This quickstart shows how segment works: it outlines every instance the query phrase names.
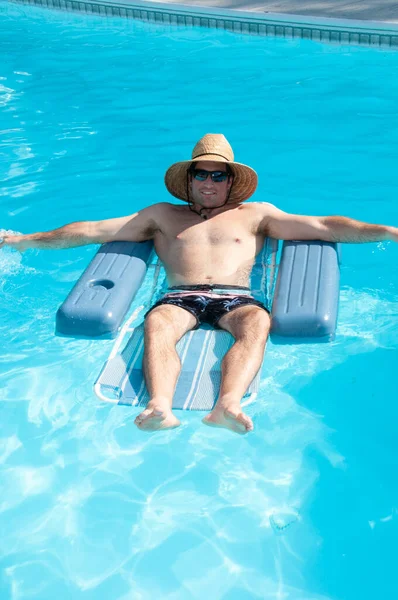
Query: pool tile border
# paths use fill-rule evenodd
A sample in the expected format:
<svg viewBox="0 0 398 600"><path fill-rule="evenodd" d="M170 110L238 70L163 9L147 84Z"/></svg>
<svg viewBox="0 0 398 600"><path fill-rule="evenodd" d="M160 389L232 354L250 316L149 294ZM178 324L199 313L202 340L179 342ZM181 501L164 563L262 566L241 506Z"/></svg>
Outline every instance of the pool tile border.
<svg viewBox="0 0 398 600"><path fill-rule="evenodd" d="M11 0L15 3L38 6L107 17L119 17L164 24L223 29L232 32L251 35L271 37L298 38L337 44L349 44L385 48L398 49L398 26L379 22L355 21L339 19L314 18L310 19L292 15L283 15L268 13L254 13L233 10L209 8L204 9L200 7L132 0Z"/></svg>

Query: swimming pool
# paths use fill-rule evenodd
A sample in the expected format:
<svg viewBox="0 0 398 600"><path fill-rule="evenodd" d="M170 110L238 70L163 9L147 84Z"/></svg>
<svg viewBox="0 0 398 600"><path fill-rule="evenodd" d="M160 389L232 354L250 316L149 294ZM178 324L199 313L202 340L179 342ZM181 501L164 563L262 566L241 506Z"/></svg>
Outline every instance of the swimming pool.
<svg viewBox="0 0 398 600"><path fill-rule="evenodd" d="M61 251L0 252L1 280L1 483L1 598L149 600L225 599L364 600L396 597L395 542L397 532L396 383L397 351L398 247L391 243L344 247L338 336L331 345L268 346L260 400L248 410L256 430L244 438L202 426L198 414L184 414L182 428L149 436L133 426L136 411L99 404L91 388L113 342L54 338L54 313L96 248L90 247ZM368 221L397 224L396 151L398 138L397 87L398 55L393 52L293 40L253 38L220 31L179 28L53 12L0 3L1 205L1 228L24 232L50 229L74 220L101 219L127 214L152 202L170 200L162 182L166 167L186 154L206 131L223 132L234 146L236 159L254 166L260 175L255 200L269 200L287 211L318 214L344 214Z"/></svg>

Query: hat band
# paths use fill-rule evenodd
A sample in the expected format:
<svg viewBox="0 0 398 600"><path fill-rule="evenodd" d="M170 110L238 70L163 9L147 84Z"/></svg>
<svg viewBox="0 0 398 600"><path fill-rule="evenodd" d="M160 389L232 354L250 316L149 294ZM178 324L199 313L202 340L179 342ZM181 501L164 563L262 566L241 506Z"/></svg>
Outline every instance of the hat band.
<svg viewBox="0 0 398 600"><path fill-rule="evenodd" d="M225 160L226 162L230 162L230 160L226 157L223 155L213 152L209 152L207 153L201 154L196 156L192 156L192 159L195 159L204 156L210 155L215 156L219 156Z"/></svg>

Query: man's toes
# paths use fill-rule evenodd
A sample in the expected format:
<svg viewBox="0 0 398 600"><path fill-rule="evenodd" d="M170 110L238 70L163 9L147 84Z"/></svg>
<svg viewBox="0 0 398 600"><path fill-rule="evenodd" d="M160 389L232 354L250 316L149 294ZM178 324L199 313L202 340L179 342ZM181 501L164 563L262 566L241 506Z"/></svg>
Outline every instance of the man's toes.
<svg viewBox="0 0 398 600"><path fill-rule="evenodd" d="M162 409L159 405L154 407L145 409L141 414L137 416L134 422L139 429L143 431L153 431L163 429L168 429L178 427L180 424L179 420L174 416L170 409Z"/></svg>
<svg viewBox="0 0 398 600"><path fill-rule="evenodd" d="M239 416L238 414L237 421L240 423L247 429L245 430L252 430L253 428L253 424L252 420L248 416L241 412Z"/></svg>
<svg viewBox="0 0 398 600"><path fill-rule="evenodd" d="M235 430L240 433L245 433L253 429L253 424L251 420L248 416L241 412L237 413L231 412L233 411L226 410L225 413L226 418L233 423Z"/></svg>
<svg viewBox="0 0 398 600"><path fill-rule="evenodd" d="M151 416L143 421L139 424L138 425L140 429L155 429L164 421L164 417L162 416Z"/></svg>
<svg viewBox="0 0 398 600"><path fill-rule="evenodd" d="M150 409L146 409L136 417L134 422L136 423L134 424L139 424L143 421L151 414L152 410Z"/></svg>
<svg viewBox="0 0 398 600"><path fill-rule="evenodd" d="M153 408L155 409L146 409L136 417L135 422L138 426L142 425L148 420L152 422L160 420L165 417L164 416L164 412L157 407Z"/></svg>
<svg viewBox="0 0 398 600"><path fill-rule="evenodd" d="M159 408L157 406L153 408L147 408L135 418L138 420L142 420L141 421L153 416L160 416L164 414L164 411Z"/></svg>

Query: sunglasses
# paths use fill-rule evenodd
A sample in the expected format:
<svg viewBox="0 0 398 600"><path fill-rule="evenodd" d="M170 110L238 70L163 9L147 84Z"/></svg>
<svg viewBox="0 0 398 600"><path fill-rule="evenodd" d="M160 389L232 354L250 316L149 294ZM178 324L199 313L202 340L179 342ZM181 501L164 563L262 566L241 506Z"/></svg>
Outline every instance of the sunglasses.
<svg viewBox="0 0 398 600"><path fill-rule="evenodd" d="M191 171L193 178L199 181L205 181L208 177L210 175L212 182L224 182L228 177L228 173L225 171L208 171L204 169L194 169Z"/></svg>

